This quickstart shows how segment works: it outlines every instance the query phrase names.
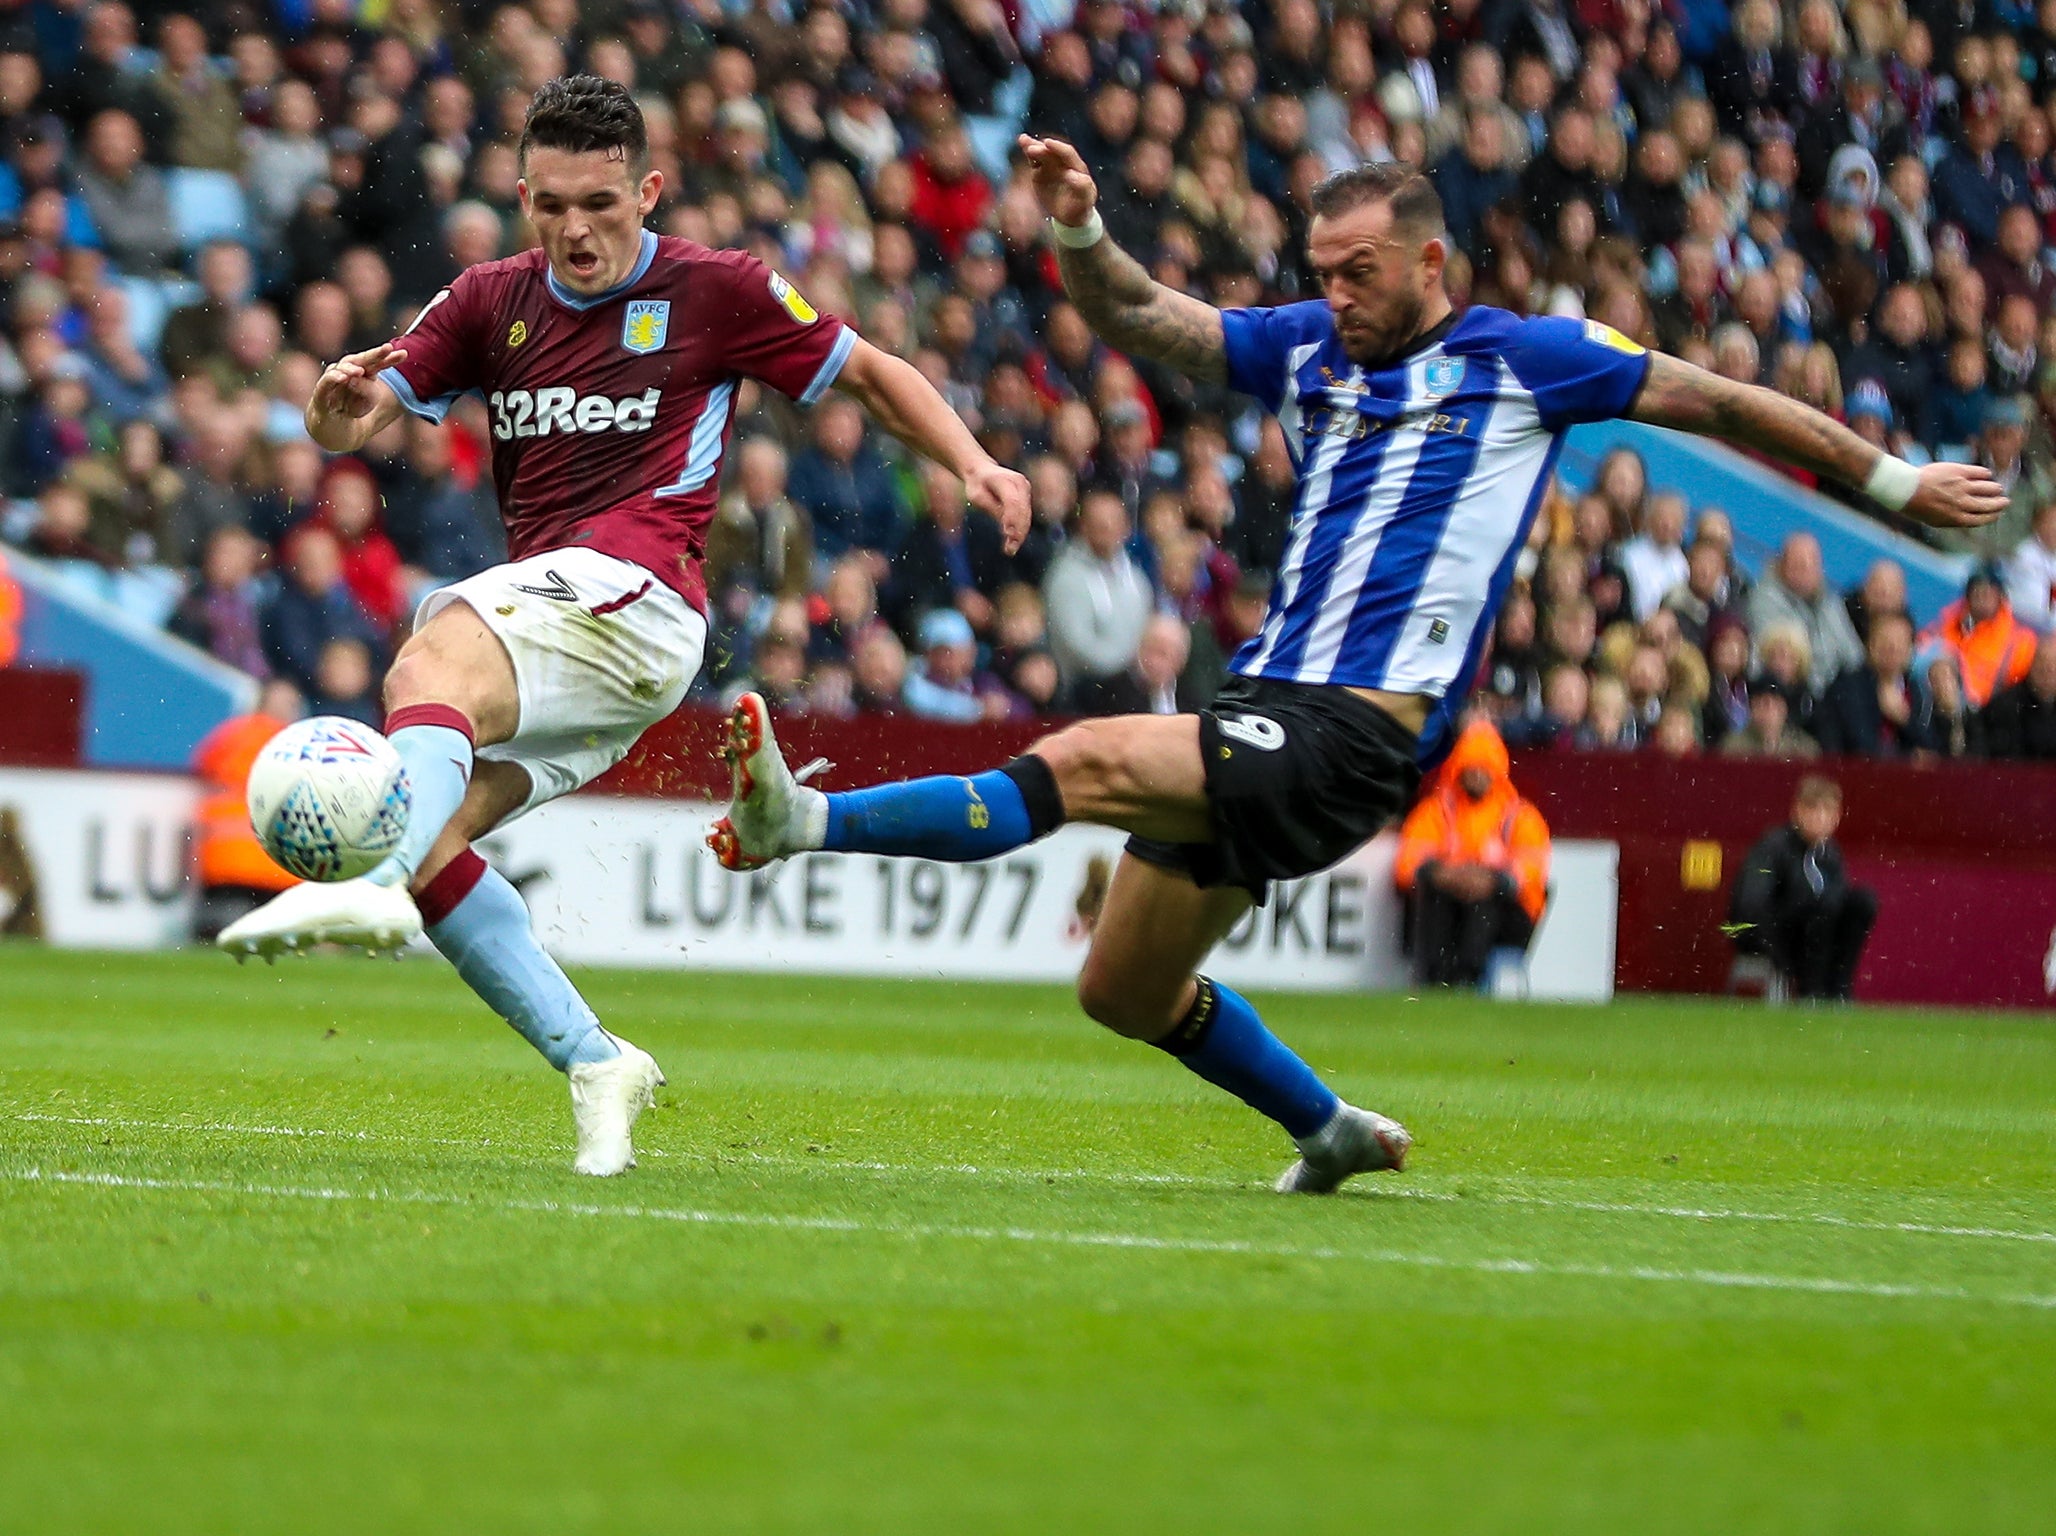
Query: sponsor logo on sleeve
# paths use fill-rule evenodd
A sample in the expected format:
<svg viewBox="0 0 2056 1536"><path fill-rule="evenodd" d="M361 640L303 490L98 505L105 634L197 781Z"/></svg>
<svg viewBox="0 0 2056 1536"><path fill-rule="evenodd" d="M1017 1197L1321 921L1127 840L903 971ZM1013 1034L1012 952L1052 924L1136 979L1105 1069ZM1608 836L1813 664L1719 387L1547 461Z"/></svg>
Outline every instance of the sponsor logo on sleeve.
<svg viewBox="0 0 2056 1536"><path fill-rule="evenodd" d="M1641 356L1646 349L1612 327L1598 321L1588 320L1583 324L1587 340L1631 356Z"/></svg>
<svg viewBox="0 0 2056 1536"><path fill-rule="evenodd" d="M770 291L780 304L797 323L808 326L818 320L818 313L796 289L779 274L773 272L769 274Z"/></svg>
<svg viewBox="0 0 2056 1536"><path fill-rule="evenodd" d="M646 355L663 349L668 332L670 300L641 299L632 301L626 306L621 343L625 349L637 355Z"/></svg>

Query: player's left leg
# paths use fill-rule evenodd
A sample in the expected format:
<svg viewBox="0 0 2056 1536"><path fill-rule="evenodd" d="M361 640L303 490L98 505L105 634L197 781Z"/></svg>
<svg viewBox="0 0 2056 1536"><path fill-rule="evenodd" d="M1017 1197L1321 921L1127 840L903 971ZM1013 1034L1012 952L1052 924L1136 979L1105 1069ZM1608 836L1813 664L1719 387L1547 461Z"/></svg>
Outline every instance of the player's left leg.
<svg viewBox="0 0 2056 1536"><path fill-rule="evenodd" d="M1118 863L1077 987L1086 1014L1119 1034L1156 1045L1203 1079L1227 1091L1279 1124L1298 1146L1302 1158L1278 1182L1282 1192L1328 1193L1355 1173L1402 1168L1412 1139L1398 1122L1344 1102L1293 1052L1266 1027L1248 999L1216 980L1195 973L1207 954L1251 905L1249 892L1233 887L1200 888L1186 873L1129 854Z"/></svg>
<svg viewBox="0 0 2056 1536"><path fill-rule="evenodd" d="M535 790L528 770L518 763L482 758L464 801L422 861L412 886L427 936L474 992L569 1080L578 1148L573 1169L584 1174L607 1177L634 1165L631 1135L635 1122L665 1078L650 1054L609 1032L535 934L527 908L516 888L477 853L471 842L530 804Z"/></svg>

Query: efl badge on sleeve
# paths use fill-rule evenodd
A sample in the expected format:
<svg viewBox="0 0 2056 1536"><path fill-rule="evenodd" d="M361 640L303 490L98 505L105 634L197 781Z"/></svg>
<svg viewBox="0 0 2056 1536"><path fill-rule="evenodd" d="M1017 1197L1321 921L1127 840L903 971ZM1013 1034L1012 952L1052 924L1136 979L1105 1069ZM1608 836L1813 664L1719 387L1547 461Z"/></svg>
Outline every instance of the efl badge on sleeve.
<svg viewBox="0 0 2056 1536"><path fill-rule="evenodd" d="M1425 364L1425 386L1428 394L1437 397L1446 396L1458 388L1464 379L1466 368L1465 361L1460 358L1441 357L1430 360Z"/></svg>
<svg viewBox="0 0 2056 1536"><path fill-rule="evenodd" d="M802 295L785 279L773 271L769 276L769 286L772 293L781 305L797 323L804 325L813 324L818 318L818 314Z"/></svg>
<svg viewBox="0 0 2056 1536"><path fill-rule="evenodd" d="M646 355L662 349L667 338L670 300L633 300L627 305L621 342L626 350L638 355Z"/></svg>
<svg viewBox="0 0 2056 1536"><path fill-rule="evenodd" d="M1644 354L1645 348L1610 326L1598 321L1588 320L1584 324L1584 330L1587 340L1631 356L1638 356Z"/></svg>

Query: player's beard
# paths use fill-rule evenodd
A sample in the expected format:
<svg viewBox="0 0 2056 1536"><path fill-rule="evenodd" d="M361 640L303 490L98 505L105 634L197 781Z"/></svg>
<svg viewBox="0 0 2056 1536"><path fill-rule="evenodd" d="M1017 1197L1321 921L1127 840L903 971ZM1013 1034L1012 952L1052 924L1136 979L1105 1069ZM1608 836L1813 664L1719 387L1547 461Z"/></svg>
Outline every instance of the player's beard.
<svg viewBox="0 0 2056 1536"><path fill-rule="evenodd" d="M1419 293L1407 291L1396 296L1387 322L1374 331L1358 331L1353 333L1337 328L1345 353L1353 364L1368 370L1396 359L1406 351L1414 338L1421 333L1426 304L1425 298Z"/></svg>

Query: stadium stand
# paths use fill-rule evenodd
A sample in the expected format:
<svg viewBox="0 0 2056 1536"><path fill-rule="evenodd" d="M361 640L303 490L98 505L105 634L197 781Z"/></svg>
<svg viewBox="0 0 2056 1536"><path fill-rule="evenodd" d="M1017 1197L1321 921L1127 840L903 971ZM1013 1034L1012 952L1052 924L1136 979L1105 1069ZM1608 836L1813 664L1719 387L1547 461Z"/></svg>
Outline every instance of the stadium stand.
<svg viewBox="0 0 2056 1536"><path fill-rule="evenodd" d="M994 718L1186 704L1207 696L1269 587L1291 502L1281 438L1245 401L1111 353L1067 305L1010 140L1021 125L1074 138L1105 186L1107 223L1164 279L1225 305L1303 297L1306 191L1324 173L1369 158L1423 165L1447 202L1458 301L1593 318L1715 369L1804 397L1909 459L1982 457L2016 495L1996 531L1946 546L1772 467L1630 426L1582 430L1564 461L1486 677L1485 703L1511 741L1688 753L1748 741L1754 694L1773 694L1800 730L1863 647L1795 654L1750 598L1796 532L1818 543L1826 603L1905 606L1922 635L1906 674L1914 714L1944 722L1918 754L2018 750L2022 641L1990 688L1943 617L1974 558L2001 564L2012 624L2046 633L2056 533L2056 156L2050 151L2056 12L1853 2L1783 14L1769 0L1441 6L946 0L795 4L680 0L156 5L26 5L0 24L0 537L28 553L72 640L39 653L52 624L26 626L25 659L87 667L93 760L173 762L248 696L179 658L189 640L227 666L352 689L389 656L414 599L498 555L481 408L467 402L440 428L408 422L349 465L324 464L297 417L322 361L393 335L456 270L523 246L511 140L535 83L571 68L606 73L638 91L667 187L656 228L752 251L935 379L989 445L1036 484L1036 535L1010 559L954 492L844 410L801 413L746 387L716 530L708 702L756 684L799 712L935 711L926 651ZM134 646L137 626L171 628L152 656L210 679L175 730L101 699L130 687L91 653ZM1081 644L1074 593L1080 574L1119 574L1123 620ZM974 654L921 643L938 604L970 625ZM1117 550L1071 536L1082 507L1112 528L1116 501L1128 528ZM122 612L111 641L77 642L108 603ZM1747 664L1713 655L1720 632L1742 626ZM2007 729L1984 730L1983 711L2006 697Z"/></svg>

